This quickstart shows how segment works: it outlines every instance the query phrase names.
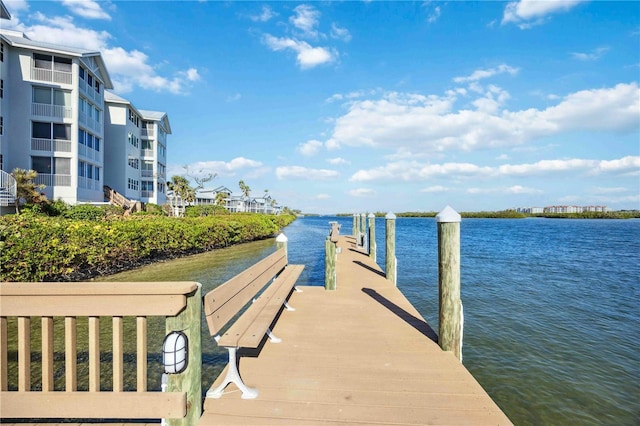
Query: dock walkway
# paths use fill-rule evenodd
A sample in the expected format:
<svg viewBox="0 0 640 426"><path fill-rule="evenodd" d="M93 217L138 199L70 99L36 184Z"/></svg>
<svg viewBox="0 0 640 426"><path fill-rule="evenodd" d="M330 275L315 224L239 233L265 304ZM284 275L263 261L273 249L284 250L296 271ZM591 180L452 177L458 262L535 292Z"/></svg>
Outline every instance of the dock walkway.
<svg viewBox="0 0 640 426"><path fill-rule="evenodd" d="M293 292L289 304L297 310L282 312L273 331L283 341L278 344L267 342L257 356L248 353L240 357L240 371L246 384L259 390L259 398L252 400L243 400L234 385L229 385L221 399L206 398L200 425L289 424L293 425L338 424L512 424L506 416L466 369L451 353L442 351L436 342L435 333L416 310L364 251L356 247L355 239L350 236L340 236L337 245L340 251L337 262L337 291L328 291L321 287L300 287L304 292Z"/></svg>

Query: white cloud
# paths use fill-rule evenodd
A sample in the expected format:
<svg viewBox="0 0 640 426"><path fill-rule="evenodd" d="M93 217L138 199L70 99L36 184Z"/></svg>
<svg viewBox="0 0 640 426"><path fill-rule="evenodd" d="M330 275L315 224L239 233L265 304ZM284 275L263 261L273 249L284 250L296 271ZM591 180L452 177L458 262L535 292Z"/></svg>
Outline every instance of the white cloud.
<svg viewBox="0 0 640 426"><path fill-rule="evenodd" d="M323 145L323 143L317 140L310 140L305 143L301 144L297 147L297 151L301 153L302 155L307 156L314 156L319 152Z"/></svg>
<svg viewBox="0 0 640 426"><path fill-rule="evenodd" d="M640 127L640 91L636 82L628 84L619 84L614 87L581 91L567 95L558 104L542 110L532 108L513 112L499 107L509 95L498 88L488 90L486 94L475 101L476 110L462 109L454 111L459 92L449 91L443 96L390 92L375 100L357 100L351 103L347 113L335 120L333 131L326 143L326 148L335 149L344 145L390 148L395 150L411 152L442 152L452 150L468 151L487 148L515 146L544 137L576 131L608 131L621 132L638 131Z"/></svg>
<svg viewBox="0 0 640 426"><path fill-rule="evenodd" d="M289 18L289 20L293 26L302 31L302 36L305 37L316 39L318 38L318 32L316 28L319 23L320 12L310 5L301 4L294 9L295 14Z"/></svg>
<svg viewBox="0 0 640 426"><path fill-rule="evenodd" d="M250 19L256 22L266 22L278 15L278 14L273 11L270 7L265 5L262 9L261 13L257 15L253 15L249 16Z"/></svg>
<svg viewBox="0 0 640 426"><path fill-rule="evenodd" d="M111 16L103 10L101 6L97 1L93 0L62 0L62 4L68 8L73 13L79 16L89 19L96 19L111 20Z"/></svg>
<svg viewBox="0 0 640 426"><path fill-rule="evenodd" d="M571 56L575 59L582 61L594 61L599 59L610 49L607 47L599 47L588 53L574 52L571 53Z"/></svg>
<svg viewBox="0 0 640 426"><path fill-rule="evenodd" d="M495 167L477 165L469 163L460 163L426 164L415 161L402 161L392 162L380 167L366 170L359 170L351 176L350 180L356 182L367 182L383 180L388 181L422 181L434 178L443 177L450 179L473 179L491 177L516 177L538 175L548 176L555 173L573 173L580 172L591 175L608 174L623 174L640 170L640 156L629 156L618 159L610 160L571 159L553 160L542 160L535 163L524 164L502 165ZM441 187L431 187L435 191Z"/></svg>
<svg viewBox="0 0 640 426"><path fill-rule="evenodd" d="M265 170L262 162L241 157L237 157L228 162L222 161L201 161L192 163L186 166L193 175L200 177L209 174L214 174L220 177L227 177L236 176L240 171L244 175L248 173ZM186 170L184 166L174 167L169 170L168 176L183 175Z"/></svg>
<svg viewBox="0 0 640 426"><path fill-rule="evenodd" d="M437 21L440 17L441 13L441 9L440 6L436 6L431 12L428 17L427 20L428 23L433 23Z"/></svg>
<svg viewBox="0 0 640 426"><path fill-rule="evenodd" d="M340 175L337 171L325 169L312 169L299 166L284 166L276 168L276 175L278 179L293 179L316 180L327 180L335 178Z"/></svg>
<svg viewBox="0 0 640 426"><path fill-rule="evenodd" d="M348 42L351 40L351 35L348 29L339 27L336 23L332 23L331 33L330 33L332 38L343 40L343 41Z"/></svg>
<svg viewBox="0 0 640 426"><path fill-rule="evenodd" d="M314 197L319 200L324 200L329 199L332 197L328 194L319 194Z"/></svg>
<svg viewBox="0 0 640 426"><path fill-rule="evenodd" d="M359 188L357 189L353 189L348 191L348 194L353 197L364 198L371 197L375 196L376 192L372 189L368 188Z"/></svg>
<svg viewBox="0 0 640 426"><path fill-rule="evenodd" d="M242 97L243 96L239 93L235 93L235 94L228 96L227 95L226 101L229 102L234 102L239 101Z"/></svg>
<svg viewBox="0 0 640 426"><path fill-rule="evenodd" d="M456 77L452 80L457 83L473 82L477 82L480 80L492 77L496 75L507 73L511 75L516 75L519 71L519 69L505 64L501 64L495 68L475 70L471 75L464 77Z"/></svg>
<svg viewBox="0 0 640 426"><path fill-rule="evenodd" d="M346 165L351 164L349 161L344 159L340 157L336 157L336 158L329 159L327 160L330 164L335 165L345 164Z"/></svg>
<svg viewBox="0 0 640 426"><path fill-rule="evenodd" d="M566 12L586 0L550 0L546 1L534 0L522 0L511 2L506 5L502 21L502 24L513 23L517 24L522 30L537 25L544 23L546 18L550 15L559 12Z"/></svg>
<svg viewBox="0 0 640 426"><path fill-rule="evenodd" d="M274 51L279 51L289 49L297 53L296 59L299 66L303 69L312 68L319 65L335 61L338 53L331 49L323 47L314 47L304 41L297 40L292 38L281 38L273 36L269 34L265 34L263 38L263 42Z"/></svg>
<svg viewBox="0 0 640 426"><path fill-rule="evenodd" d="M491 194L493 193L519 195L522 194L540 194L544 192L537 189L532 188L528 188L518 185L513 186L509 187L480 188L475 187L473 188L468 188L467 192L471 194Z"/></svg>
<svg viewBox="0 0 640 426"><path fill-rule="evenodd" d="M130 92L135 86L159 92L168 92L176 94L186 94L194 82L200 80L199 70L192 68L175 72L173 76L160 75L145 53L135 49L129 50L116 46L109 46L113 36L105 31L99 31L81 27L76 24L72 17L48 17L37 11L32 17L37 23L33 25L18 24L18 28L33 40L86 49L101 52L114 85L114 90L121 94Z"/></svg>
<svg viewBox="0 0 640 426"><path fill-rule="evenodd" d="M443 186L437 185L436 186L432 186L425 188L424 188L419 192L428 193L439 193L451 191L451 189Z"/></svg>

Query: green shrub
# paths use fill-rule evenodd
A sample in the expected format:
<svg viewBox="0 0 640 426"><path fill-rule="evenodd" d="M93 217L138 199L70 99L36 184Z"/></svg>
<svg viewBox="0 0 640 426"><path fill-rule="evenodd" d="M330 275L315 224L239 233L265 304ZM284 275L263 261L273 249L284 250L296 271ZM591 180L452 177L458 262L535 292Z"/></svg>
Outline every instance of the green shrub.
<svg viewBox="0 0 640 426"><path fill-rule="evenodd" d="M79 205L73 206L64 212L63 216L66 218L76 220L86 220L93 221L103 219L106 217L106 211L102 208L87 204L81 204Z"/></svg>
<svg viewBox="0 0 640 426"><path fill-rule="evenodd" d="M185 208L185 217L194 217L211 216L223 214L230 214L228 210L225 207L211 204L207 205L189 206Z"/></svg>
<svg viewBox="0 0 640 426"><path fill-rule="evenodd" d="M95 220L104 217L105 209L84 205L69 209L68 217L50 217L34 214L0 216L0 281L64 281L82 279L127 268L158 257L168 257L194 253L227 246L232 244L270 237L294 220L294 216L272 216L256 214L239 214L189 218L174 218L158 216L144 216L124 218L115 217L110 220Z"/></svg>

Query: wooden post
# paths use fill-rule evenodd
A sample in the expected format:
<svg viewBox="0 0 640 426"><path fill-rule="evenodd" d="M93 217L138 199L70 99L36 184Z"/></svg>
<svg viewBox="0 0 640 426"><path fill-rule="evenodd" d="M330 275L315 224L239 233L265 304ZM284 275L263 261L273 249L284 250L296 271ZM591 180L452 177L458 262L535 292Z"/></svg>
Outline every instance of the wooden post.
<svg viewBox="0 0 640 426"><path fill-rule="evenodd" d="M463 317L462 304L460 296L460 228L461 216L451 207L447 206L436 216L438 240L439 302L439 334L438 342L443 351L451 351L462 363L462 349Z"/></svg>
<svg viewBox="0 0 640 426"><path fill-rule="evenodd" d="M325 243L325 290L336 290L337 283L336 274L336 244L331 240L331 236L328 236Z"/></svg>
<svg viewBox="0 0 640 426"><path fill-rule="evenodd" d="M357 214L354 213L353 216L352 234L355 237L357 237L357 222L358 218Z"/></svg>
<svg viewBox="0 0 640 426"><path fill-rule="evenodd" d="M385 216L386 232L386 278L394 284L397 285L397 280L396 275L397 269L397 262L395 252L395 225L396 215L390 212Z"/></svg>
<svg viewBox="0 0 640 426"><path fill-rule="evenodd" d="M181 419L167 419L167 425L172 426L188 426L197 424L202 414L202 404L201 377L202 363L201 330L201 316L202 308L201 285L198 283L198 288L192 293L187 295L187 307L175 317L167 317L166 322L166 330L167 334L173 331L181 331L186 334L188 341L188 363L187 368L182 374L169 374L167 392L187 392L187 415Z"/></svg>
<svg viewBox="0 0 640 426"><path fill-rule="evenodd" d="M369 221L369 257L375 262L373 263L377 262L377 256L376 252L377 248L376 244L375 227L375 216L372 212L368 215Z"/></svg>
<svg viewBox="0 0 640 426"><path fill-rule="evenodd" d="M285 248L284 249L285 251L285 255L287 259L287 264L288 262L288 238L282 233L280 233L276 238L276 245L277 249Z"/></svg>

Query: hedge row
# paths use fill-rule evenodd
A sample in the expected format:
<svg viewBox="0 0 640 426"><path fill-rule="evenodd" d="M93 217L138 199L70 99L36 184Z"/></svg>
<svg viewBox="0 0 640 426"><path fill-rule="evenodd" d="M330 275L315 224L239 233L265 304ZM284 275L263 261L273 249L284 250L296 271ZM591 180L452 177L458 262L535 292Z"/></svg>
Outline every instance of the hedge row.
<svg viewBox="0 0 640 426"><path fill-rule="evenodd" d="M195 218L137 217L108 220L76 220L58 217L14 215L0 217L0 281L72 281L115 272L158 259L169 258L200 252L244 242L271 237L294 220L295 216L283 215L232 214L234 215Z"/></svg>

